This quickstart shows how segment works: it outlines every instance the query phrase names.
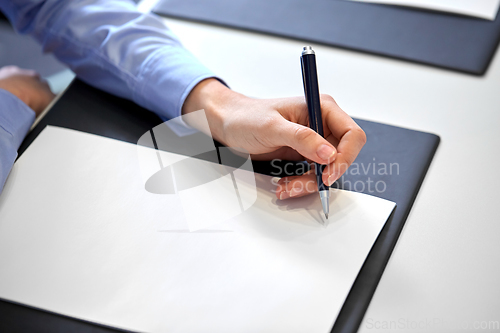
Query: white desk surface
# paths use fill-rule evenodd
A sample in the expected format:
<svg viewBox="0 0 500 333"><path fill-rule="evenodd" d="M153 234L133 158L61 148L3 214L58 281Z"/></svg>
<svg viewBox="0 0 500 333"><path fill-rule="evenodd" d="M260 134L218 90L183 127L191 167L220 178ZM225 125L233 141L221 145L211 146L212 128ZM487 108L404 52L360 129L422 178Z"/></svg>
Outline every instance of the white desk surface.
<svg viewBox="0 0 500 333"><path fill-rule="evenodd" d="M500 218L499 214L500 164L499 150L500 145L500 58L497 53L485 77L478 77L401 61L313 44L317 57L321 91L332 95L343 109L355 117L436 133L442 140L416 201L360 328L360 332L371 332L384 325L398 325L399 329L420 327L429 332L438 332L460 325L481 326L498 324L500 320ZM304 42L171 19L164 20L192 52L235 90L251 96L266 98L303 95L299 58Z"/></svg>

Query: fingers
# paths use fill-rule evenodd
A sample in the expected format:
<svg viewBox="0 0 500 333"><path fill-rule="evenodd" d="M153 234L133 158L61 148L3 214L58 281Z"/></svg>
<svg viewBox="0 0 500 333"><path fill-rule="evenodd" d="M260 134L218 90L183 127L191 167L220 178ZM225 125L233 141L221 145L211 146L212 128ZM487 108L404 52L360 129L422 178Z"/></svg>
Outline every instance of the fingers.
<svg viewBox="0 0 500 333"><path fill-rule="evenodd" d="M366 141L366 134L360 129L351 129L342 138L337 148L338 152L336 160L332 163L326 166L323 173L323 182L328 186L330 186L343 175L349 166L353 163Z"/></svg>
<svg viewBox="0 0 500 333"><path fill-rule="evenodd" d="M335 138L338 141L336 157L334 161L326 166L323 172L323 182L330 187L347 169L354 161L362 148L366 142L366 136L364 132L355 121L342 110L340 108L331 97L327 95L322 95L322 110L324 114L324 121L329 131L334 138L329 138L329 142L335 142Z"/></svg>
<svg viewBox="0 0 500 333"><path fill-rule="evenodd" d="M2 79L16 75L20 75L31 76L38 78L40 78L40 76L36 71L29 69L23 69L13 65L10 65L0 68L0 79Z"/></svg>
<svg viewBox="0 0 500 333"><path fill-rule="evenodd" d="M285 177L280 179L278 182L278 186L276 190L276 195L278 199L282 200L290 198L295 198L307 195L318 191L316 177L314 170L311 170L300 176Z"/></svg>
<svg viewBox="0 0 500 333"><path fill-rule="evenodd" d="M291 122L281 117L280 120L274 130L268 132L272 144L278 146L288 146L292 148L305 158L320 164L329 164L335 160L337 151L333 145L311 129L305 126Z"/></svg>
<svg viewBox="0 0 500 333"><path fill-rule="evenodd" d="M294 124L294 136L284 134L282 137L286 140L287 144L296 150L305 157L312 160L317 163L326 164L323 174L323 181L326 185L330 186L339 178L344 174L347 169L354 161L362 148L366 142L366 136L364 132L351 117L346 114L336 103L332 97L328 95L322 95L321 100L324 125L326 140L322 138L311 130L312 133L297 127L301 125ZM282 178L278 183L276 194L278 198L283 199L298 197L317 192L316 175L311 171L301 176L289 177ZM327 146L336 147L335 153L331 155L327 162L321 158L317 148L323 145L328 142ZM291 131L292 127L288 124L287 131Z"/></svg>
<svg viewBox="0 0 500 333"><path fill-rule="evenodd" d="M5 66L0 68L0 79L3 79L11 76L17 73L19 69L17 66L13 66L9 65L10 66Z"/></svg>
<svg viewBox="0 0 500 333"><path fill-rule="evenodd" d="M36 85L36 93L32 94L37 97L33 99L32 107L36 114L38 115L47 108L47 107L52 101L55 98L55 94L53 94L47 82L43 81L38 81Z"/></svg>
<svg viewBox="0 0 500 333"><path fill-rule="evenodd" d="M298 152L293 149L289 147L282 147L270 153L256 154L252 154L252 160L259 161L257 160L262 160L264 161L276 159L292 161L303 161L304 157L298 153ZM308 162L310 162L307 158Z"/></svg>
<svg viewBox="0 0 500 333"><path fill-rule="evenodd" d="M55 96L52 92L47 82L35 71L22 69L14 66L8 66L0 69L0 88L5 89L17 97L29 107L38 115L51 103Z"/></svg>

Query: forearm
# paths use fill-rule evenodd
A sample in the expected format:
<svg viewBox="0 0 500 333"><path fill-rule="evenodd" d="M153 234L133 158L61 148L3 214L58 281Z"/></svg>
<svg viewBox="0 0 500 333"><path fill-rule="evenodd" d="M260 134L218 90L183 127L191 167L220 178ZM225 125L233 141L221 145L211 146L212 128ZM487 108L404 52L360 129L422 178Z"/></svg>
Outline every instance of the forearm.
<svg viewBox="0 0 500 333"><path fill-rule="evenodd" d="M0 175L0 191L2 190L6 180L17 156L17 150L35 119L35 113L25 104L19 99L10 93L0 88Z"/></svg>
<svg viewBox="0 0 500 333"><path fill-rule="evenodd" d="M18 31L32 35L42 44L44 51L54 53L58 59L65 63L76 73L79 78L92 85L115 95L129 99L165 118L171 118L179 116L186 97L199 82L214 75L183 47L174 35L163 23L161 19L152 14L139 13L131 1L115 0L60 1L52 0L2 1L2 7Z"/></svg>

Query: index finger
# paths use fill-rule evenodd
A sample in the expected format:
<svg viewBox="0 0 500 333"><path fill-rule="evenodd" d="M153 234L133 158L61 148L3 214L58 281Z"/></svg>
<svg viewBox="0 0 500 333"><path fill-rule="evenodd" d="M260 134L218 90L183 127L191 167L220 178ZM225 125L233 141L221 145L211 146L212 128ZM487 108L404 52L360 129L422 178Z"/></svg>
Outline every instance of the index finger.
<svg viewBox="0 0 500 333"><path fill-rule="evenodd" d="M325 167L323 174L323 182L330 187L347 169L354 161L362 148L366 142L366 135L359 125L337 105L333 98L327 95L322 95L322 110L324 117L324 124L332 135L338 140L337 153L336 160Z"/></svg>

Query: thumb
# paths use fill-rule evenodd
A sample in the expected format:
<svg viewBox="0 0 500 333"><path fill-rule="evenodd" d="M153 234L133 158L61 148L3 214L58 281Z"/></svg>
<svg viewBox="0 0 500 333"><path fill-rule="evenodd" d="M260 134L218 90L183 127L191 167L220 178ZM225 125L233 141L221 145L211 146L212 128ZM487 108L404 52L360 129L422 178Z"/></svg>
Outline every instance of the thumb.
<svg viewBox="0 0 500 333"><path fill-rule="evenodd" d="M306 158L320 164L328 164L334 161L337 152L334 146L310 128L283 119L282 124L280 124L274 132L272 136L273 143L280 146L289 146Z"/></svg>

